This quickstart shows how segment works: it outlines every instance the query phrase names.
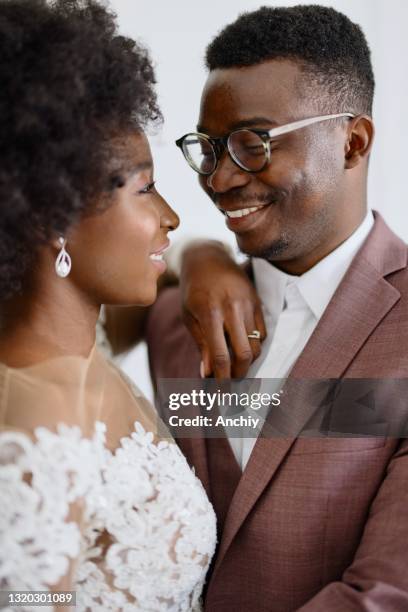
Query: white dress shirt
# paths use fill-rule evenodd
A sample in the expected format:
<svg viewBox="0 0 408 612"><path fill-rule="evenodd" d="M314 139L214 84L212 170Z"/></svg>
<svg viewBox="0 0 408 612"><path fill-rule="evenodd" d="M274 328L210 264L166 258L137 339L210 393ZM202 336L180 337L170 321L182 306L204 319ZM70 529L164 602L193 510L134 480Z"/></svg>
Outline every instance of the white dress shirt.
<svg viewBox="0 0 408 612"><path fill-rule="evenodd" d="M372 211L368 211L364 220L351 236L327 256L301 276L292 276L281 271L265 260L257 258L252 259L255 284L259 296L262 302L265 321L268 336L262 346L261 355L252 365L247 375L248 378L256 378L279 379L286 378L308 341L352 261L371 230L374 222ZM256 441L256 435L250 438L229 437L229 442L239 465L244 470ZM281 383L278 379L274 390L269 382L267 390L269 394L281 388Z"/></svg>

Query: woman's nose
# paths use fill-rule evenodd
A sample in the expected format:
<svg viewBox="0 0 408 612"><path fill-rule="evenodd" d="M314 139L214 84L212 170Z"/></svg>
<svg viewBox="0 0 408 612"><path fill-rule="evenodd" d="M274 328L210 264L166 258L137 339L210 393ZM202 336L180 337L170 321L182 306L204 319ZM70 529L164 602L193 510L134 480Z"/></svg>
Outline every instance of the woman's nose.
<svg viewBox="0 0 408 612"><path fill-rule="evenodd" d="M170 206L164 198L160 196L162 201L161 222L161 227L165 228L169 231L173 231L178 228L180 224L180 220L178 215Z"/></svg>

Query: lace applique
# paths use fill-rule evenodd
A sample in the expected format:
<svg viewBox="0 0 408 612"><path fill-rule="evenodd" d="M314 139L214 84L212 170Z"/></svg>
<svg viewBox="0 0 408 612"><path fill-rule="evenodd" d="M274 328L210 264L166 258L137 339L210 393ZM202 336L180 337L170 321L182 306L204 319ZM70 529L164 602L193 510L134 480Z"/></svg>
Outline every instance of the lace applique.
<svg viewBox="0 0 408 612"><path fill-rule="evenodd" d="M35 429L36 441L31 441L24 433L0 433L0 482L2 501L0 512L0 533L2 542L0 556L0 588L5 589L47 590L47 585L54 585L67 573L70 559L77 559L75 582L72 587L77 591L77 610L103 611L186 612L199 609L199 600L208 566L215 549L215 517L201 484L194 475L177 446L164 441L154 444L152 433L146 432L139 423L135 423L135 431L130 437L122 439L120 447L113 453L105 448L104 424L97 422L94 437L90 440L82 437L79 428L60 425L56 434L44 428ZM70 505L80 501L82 510L81 527L69 519Z"/></svg>

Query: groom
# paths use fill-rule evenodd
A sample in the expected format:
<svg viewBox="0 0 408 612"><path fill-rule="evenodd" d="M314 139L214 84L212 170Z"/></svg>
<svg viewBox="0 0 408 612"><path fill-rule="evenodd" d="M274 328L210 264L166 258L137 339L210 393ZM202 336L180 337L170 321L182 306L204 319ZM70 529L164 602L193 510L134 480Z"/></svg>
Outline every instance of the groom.
<svg viewBox="0 0 408 612"><path fill-rule="evenodd" d="M335 10L312 5L288 8L264 8L244 15L224 29L208 47L206 57L209 74L203 93L197 132L205 136L189 136L179 142L213 203L221 210L242 251L251 256L253 281L264 305L268 339L248 375L273 378L408 378L408 278L406 245L391 232L379 214L367 210L366 190L369 155L373 139L372 104L374 85L369 49L360 28ZM408 441L384 438L291 438L179 440L180 446L204 484L218 516L219 547L206 592L206 612L343 612L357 610L408 611ZM181 321L178 288L164 290L149 315L147 332L152 372L155 378L199 377L200 354ZM303 127L291 126L280 135L273 128L309 118L321 118ZM199 283L200 269L190 272L193 282ZM223 137L230 135L228 152Z"/></svg>

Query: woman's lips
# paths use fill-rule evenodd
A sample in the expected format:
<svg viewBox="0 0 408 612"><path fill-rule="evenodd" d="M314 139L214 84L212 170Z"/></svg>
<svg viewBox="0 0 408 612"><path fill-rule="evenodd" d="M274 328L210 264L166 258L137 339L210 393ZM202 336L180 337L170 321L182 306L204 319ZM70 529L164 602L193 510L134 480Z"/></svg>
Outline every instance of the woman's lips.
<svg viewBox="0 0 408 612"><path fill-rule="evenodd" d="M153 254L151 255L150 256L150 260L153 265L161 272L165 271L167 267L167 265L163 258L163 255L159 255Z"/></svg>
<svg viewBox="0 0 408 612"><path fill-rule="evenodd" d="M166 270L167 266L167 265L163 258L165 250L169 247L169 241L167 241L166 244L161 247L157 250L153 252L149 255L149 258L153 265L162 273Z"/></svg>

